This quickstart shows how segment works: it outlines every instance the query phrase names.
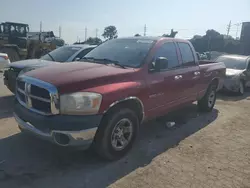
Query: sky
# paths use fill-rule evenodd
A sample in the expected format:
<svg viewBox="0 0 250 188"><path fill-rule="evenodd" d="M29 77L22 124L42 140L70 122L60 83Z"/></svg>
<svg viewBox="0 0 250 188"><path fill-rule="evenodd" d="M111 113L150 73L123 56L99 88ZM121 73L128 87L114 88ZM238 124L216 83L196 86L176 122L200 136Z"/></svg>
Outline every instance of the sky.
<svg viewBox="0 0 250 188"><path fill-rule="evenodd" d="M132 36L137 33L143 35L145 23L146 25L146 36L159 36L165 33L169 33L172 28L179 31L176 37L187 39L191 38L195 35L204 35L207 29L214 29L222 34L226 34L227 26L230 20L232 21L232 26L229 34L236 38L237 28L235 24L250 20L250 0L159 0L128 0L124 1L118 0L37 0L0 0L1 7L0 16L0 22L10 21L15 22L20 22L29 24L31 31L39 31L40 25L40 21L42 21L42 28L44 31L53 30L55 35L59 36L59 26L61 26L61 37L69 44L74 42L78 39L84 42L85 36L85 28L87 28L87 37L95 37L96 35L101 38L104 28L109 25L113 25L117 27L119 37ZM237 35L240 36L240 29Z"/></svg>

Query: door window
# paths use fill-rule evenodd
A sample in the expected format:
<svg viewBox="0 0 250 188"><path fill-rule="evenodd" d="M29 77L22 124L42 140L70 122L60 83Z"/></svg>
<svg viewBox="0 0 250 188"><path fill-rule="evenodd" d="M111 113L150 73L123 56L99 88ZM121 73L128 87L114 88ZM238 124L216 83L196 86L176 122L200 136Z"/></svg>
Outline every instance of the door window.
<svg viewBox="0 0 250 188"><path fill-rule="evenodd" d="M167 65L161 69L170 69L178 67L179 65L178 57L177 56L175 44L172 42L166 42L168 43L164 43L157 51L155 55L154 60L155 62L155 59L159 57L163 57L167 58L168 62L168 67Z"/></svg>
<svg viewBox="0 0 250 188"><path fill-rule="evenodd" d="M95 48L88 48L86 49L85 49L78 54L75 58L76 59L77 58L81 59L82 58L93 49Z"/></svg>
<svg viewBox="0 0 250 188"><path fill-rule="evenodd" d="M193 66L195 65L195 61L193 52L189 44L187 43L180 43L179 41L178 45L181 53L183 64L185 66Z"/></svg>

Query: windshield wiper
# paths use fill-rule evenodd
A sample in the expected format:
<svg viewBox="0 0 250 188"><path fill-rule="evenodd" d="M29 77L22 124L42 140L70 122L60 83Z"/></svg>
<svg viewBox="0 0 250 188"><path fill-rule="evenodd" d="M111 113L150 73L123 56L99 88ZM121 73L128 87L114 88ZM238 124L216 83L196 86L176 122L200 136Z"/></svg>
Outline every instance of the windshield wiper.
<svg viewBox="0 0 250 188"><path fill-rule="evenodd" d="M122 65L117 61L105 58L100 58L88 57L84 57L80 60L89 60L97 62L95 61L99 62L97 61L101 62L99 61L106 62L106 64L113 64L120 67L125 69L126 67L123 65Z"/></svg>
<svg viewBox="0 0 250 188"><path fill-rule="evenodd" d="M48 53L49 57L53 60L51 61L55 61L55 59L49 54L51 53Z"/></svg>
<svg viewBox="0 0 250 188"><path fill-rule="evenodd" d="M104 59L96 59L94 60L107 62L107 64L113 64L120 67L125 69L126 67L123 65L119 63L119 61L108 59L106 58L102 58Z"/></svg>

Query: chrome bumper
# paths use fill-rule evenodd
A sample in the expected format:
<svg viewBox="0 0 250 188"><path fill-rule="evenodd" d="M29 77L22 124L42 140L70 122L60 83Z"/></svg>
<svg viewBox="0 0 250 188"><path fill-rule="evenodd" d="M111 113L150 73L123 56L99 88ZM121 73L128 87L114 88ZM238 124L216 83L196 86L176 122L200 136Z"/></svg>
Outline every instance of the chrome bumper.
<svg viewBox="0 0 250 188"><path fill-rule="evenodd" d="M58 145L63 146L77 146L82 147L87 149L90 145L91 145L96 133L97 129L97 127L89 129L78 131L63 131L53 130L49 132L44 132L36 128L28 122L25 122L14 113L15 114L13 114L19 126L19 127L22 131L26 131L41 138L42 139L50 141ZM56 135L62 135L67 136L68 140L69 139L68 143L59 143L57 139L56 140Z"/></svg>

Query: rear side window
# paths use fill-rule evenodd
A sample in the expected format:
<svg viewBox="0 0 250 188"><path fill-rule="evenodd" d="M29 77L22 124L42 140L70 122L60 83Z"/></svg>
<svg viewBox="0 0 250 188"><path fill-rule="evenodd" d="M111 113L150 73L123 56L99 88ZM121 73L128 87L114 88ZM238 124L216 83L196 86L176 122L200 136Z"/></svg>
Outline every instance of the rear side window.
<svg viewBox="0 0 250 188"><path fill-rule="evenodd" d="M168 59L168 67L165 67L169 69L174 68L179 66L179 63L177 55L176 50L175 44L172 42L168 42L164 44L157 50L157 51L155 55L155 56L154 60L159 57L164 57Z"/></svg>
<svg viewBox="0 0 250 188"><path fill-rule="evenodd" d="M195 65L195 61L194 57L193 52L189 44L187 43L181 43L179 42L178 44L181 54L183 62L183 65L186 66L191 66Z"/></svg>

